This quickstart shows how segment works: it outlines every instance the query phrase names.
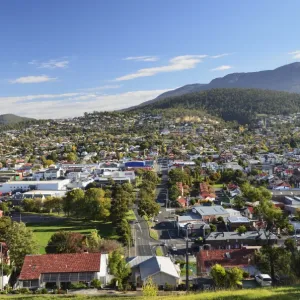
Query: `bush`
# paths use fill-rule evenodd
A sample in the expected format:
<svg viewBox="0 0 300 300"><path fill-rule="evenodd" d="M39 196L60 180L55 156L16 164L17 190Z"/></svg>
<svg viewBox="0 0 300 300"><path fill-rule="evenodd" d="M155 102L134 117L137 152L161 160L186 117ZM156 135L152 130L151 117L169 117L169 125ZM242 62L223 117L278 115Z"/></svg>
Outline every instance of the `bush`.
<svg viewBox="0 0 300 300"><path fill-rule="evenodd" d="M249 272L245 271L243 271L243 278L245 279L250 277L250 276Z"/></svg>
<svg viewBox="0 0 300 300"><path fill-rule="evenodd" d="M97 279L93 279L91 282L91 286L95 288L101 288L101 281Z"/></svg>
<svg viewBox="0 0 300 300"><path fill-rule="evenodd" d="M27 288L21 288L18 290L20 294L31 294L32 292Z"/></svg>
<svg viewBox="0 0 300 300"><path fill-rule="evenodd" d="M43 289L37 289L35 292L35 294L47 294L48 292L49 291L45 288L41 288Z"/></svg>
<svg viewBox="0 0 300 300"><path fill-rule="evenodd" d="M87 288L86 284L82 283L83 282L79 282L77 283L73 283L70 285L70 289L83 289Z"/></svg>

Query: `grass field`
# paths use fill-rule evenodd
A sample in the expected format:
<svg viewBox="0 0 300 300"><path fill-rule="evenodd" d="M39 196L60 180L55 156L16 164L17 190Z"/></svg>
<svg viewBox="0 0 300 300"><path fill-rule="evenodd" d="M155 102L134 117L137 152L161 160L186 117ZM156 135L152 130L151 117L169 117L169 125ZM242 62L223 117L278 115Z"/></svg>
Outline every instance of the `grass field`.
<svg viewBox="0 0 300 300"><path fill-rule="evenodd" d="M79 232L83 234L88 234L94 229L98 229L99 235L103 238L107 237L112 238L118 238L118 236L114 234L114 230L110 222L105 223L105 222L74 220L70 220L64 219L62 220L58 220L54 222L48 223L27 223L26 226L31 229L34 233L37 239L38 243L40 247L40 253L43 254L45 253L45 248L51 236L56 232L62 230L68 231Z"/></svg>
<svg viewBox="0 0 300 300"><path fill-rule="evenodd" d="M52 295L39 295L35 296L31 295L24 295L0 296L0 299L26 299L45 300L57 298L62 300L71 299L81 300L94 299L109 300L119 298L129 300L149 300L153 299L162 300L174 300L174 296L178 300L252 300L256 299L267 300L300 300L300 290L299 285L295 287L274 288L262 289L254 289L236 290L209 292L204 292L193 294L178 296L176 292L171 292L165 296L160 295L156 297L146 297L123 295L114 295L112 294L108 296L88 296L80 295L68 296L64 295L60 296Z"/></svg>

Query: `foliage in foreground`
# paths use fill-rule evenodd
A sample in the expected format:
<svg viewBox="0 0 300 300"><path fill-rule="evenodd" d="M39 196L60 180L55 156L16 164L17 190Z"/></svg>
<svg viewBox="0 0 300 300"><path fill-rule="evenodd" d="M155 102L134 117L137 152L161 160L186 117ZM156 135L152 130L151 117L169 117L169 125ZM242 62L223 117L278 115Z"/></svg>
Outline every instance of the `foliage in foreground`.
<svg viewBox="0 0 300 300"><path fill-rule="evenodd" d="M188 295L176 296L176 300L251 300L255 299L270 300L295 300L300 298L300 286L293 286L295 287L273 288L265 288L238 290L234 291L230 290L226 291L206 292ZM36 295L38 296L30 295L15 295L8 298L11 299L26 299L45 300L58 298L61 300L70 299L83 300L90 299L94 299L109 300L118 298L111 295L107 296L96 296L74 295ZM128 300L147 300L154 299L173 300L176 294L166 294L166 296L149 296L139 297L133 296L128 293L128 295L124 294L120 294L120 298ZM7 299L7 296L1 295L0 299Z"/></svg>

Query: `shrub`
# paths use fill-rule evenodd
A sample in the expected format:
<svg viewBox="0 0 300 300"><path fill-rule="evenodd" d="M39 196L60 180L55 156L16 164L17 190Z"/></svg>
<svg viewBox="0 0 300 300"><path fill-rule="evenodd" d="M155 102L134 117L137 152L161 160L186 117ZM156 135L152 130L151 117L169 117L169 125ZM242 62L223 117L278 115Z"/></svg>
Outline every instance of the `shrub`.
<svg viewBox="0 0 300 300"><path fill-rule="evenodd" d="M20 288L19 291L20 294L31 294L32 292L27 288Z"/></svg>
<svg viewBox="0 0 300 300"><path fill-rule="evenodd" d="M101 288L101 281L97 279L93 279L91 282L91 286L95 288Z"/></svg>
<svg viewBox="0 0 300 300"><path fill-rule="evenodd" d="M87 288L86 284L82 283L83 282L79 282L77 283L73 283L70 285L70 289L83 289Z"/></svg>
<svg viewBox="0 0 300 300"><path fill-rule="evenodd" d="M243 278L249 278L250 276L249 272L245 271L243 271Z"/></svg>

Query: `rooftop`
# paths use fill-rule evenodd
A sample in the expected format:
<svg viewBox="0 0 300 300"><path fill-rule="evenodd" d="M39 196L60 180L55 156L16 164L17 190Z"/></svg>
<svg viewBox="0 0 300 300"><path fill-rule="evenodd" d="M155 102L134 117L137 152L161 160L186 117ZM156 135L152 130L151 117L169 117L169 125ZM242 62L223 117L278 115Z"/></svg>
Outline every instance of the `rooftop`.
<svg viewBox="0 0 300 300"><path fill-rule="evenodd" d="M58 273L99 272L100 270L100 265L101 253L75 253L73 254L56 254L34 255L26 255L19 279L22 280L27 280L38 279L41 274L48 273Z"/></svg>

